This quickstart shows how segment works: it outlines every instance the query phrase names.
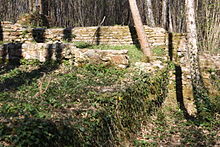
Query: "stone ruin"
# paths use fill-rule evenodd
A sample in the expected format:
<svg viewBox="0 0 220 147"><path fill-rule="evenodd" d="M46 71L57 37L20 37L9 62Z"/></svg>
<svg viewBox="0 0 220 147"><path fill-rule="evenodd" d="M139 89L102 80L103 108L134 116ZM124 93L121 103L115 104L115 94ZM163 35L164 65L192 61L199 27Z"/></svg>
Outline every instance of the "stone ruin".
<svg viewBox="0 0 220 147"><path fill-rule="evenodd" d="M1 22L1 27L2 41L7 42L0 46L0 57L5 60L6 59L14 59L18 58L31 59L36 59L42 62L51 59L56 60L57 56L62 59L74 60L74 65L79 66L89 63L90 64L109 64L114 65L118 67L124 68L129 65L128 51L124 50L119 51L113 50L96 50L82 49L76 48L73 42L86 42L91 44L124 45L137 44L137 36L133 27L123 26L114 26L92 27L61 28L52 28L48 29L44 28L32 28L29 26L25 26L18 23L13 24L13 23L6 21ZM145 26L145 30L149 39L150 44L154 47L158 46L162 48L168 52L168 47L170 39L168 33L164 29L160 28L152 28ZM173 44L173 48L177 48L181 39L185 36L182 34L175 34L172 36Z"/></svg>
<svg viewBox="0 0 220 147"><path fill-rule="evenodd" d="M64 43L57 41L58 42L50 43L23 43L15 42L3 44L0 48L0 54L3 60L7 59L16 61L17 60L23 58L23 59L32 60L38 60L41 62L43 62L51 60L71 60L72 63L76 66L82 66L86 64L100 64L111 65L122 68L126 68L129 64L129 59L127 54L128 50L104 50L92 49L94 50L88 49L82 49L76 48L74 44L72 43Z"/></svg>
<svg viewBox="0 0 220 147"><path fill-rule="evenodd" d="M87 64L96 64L113 65L121 68L125 68L129 66L128 50L111 50L85 49L78 49L73 42L86 42L90 44L123 45L137 44L137 36L133 27L123 26L114 26L92 27L59 28L52 28L48 29L44 28L33 28L16 23L16 24L6 21L0 23L0 41L6 42L0 45L0 60L4 61L8 59L11 60L18 60L22 58L27 59L35 59L44 62L48 60L62 60L64 59L69 60L76 66L81 66ZM183 84L183 92L185 97L192 97L192 92L189 96L188 91L192 88L190 82L190 69L188 61L186 45L186 39L185 34L175 33L169 33L161 28L151 28L145 25L145 30L150 44L152 48L157 47L162 48L166 53L165 57L166 61L172 60L174 63L180 67L176 72L180 73L179 78L182 78ZM214 68L217 72L220 71L220 54L214 56L209 54L201 54L200 59L201 69L207 71ZM142 69L149 73L153 72L152 69L157 68L163 68L161 61L157 60L150 63L139 62L134 64L138 69ZM203 77L205 81L209 80L210 75L203 71ZM175 81L175 75L171 74L169 78L173 81Z"/></svg>
<svg viewBox="0 0 220 147"><path fill-rule="evenodd" d="M16 23L14 24L8 21L3 21L0 25L0 39L5 43L0 46L0 56L1 60L22 58L27 59L36 59L42 62L52 59L53 60L60 60L65 59L72 60L76 66L81 66L85 64L109 64L124 68L129 66L129 58L126 50L105 50L83 49L76 48L75 44L72 42L85 42L90 44L125 45L138 44L137 35L134 27L124 26L113 26L91 27L60 28L34 28ZM189 67L187 55L185 34L175 33L169 33L162 28L152 28L145 25L145 31L152 48L157 47L162 48L167 53L166 56L167 60L172 59L175 63L180 65L185 73L187 73L185 77L188 77L189 73ZM219 62L214 62L217 64L205 64L208 63L212 63L211 58L205 58L209 55L201 55L201 65L206 66L218 69L220 67ZM220 61L220 56L219 55L215 56L215 61Z"/></svg>

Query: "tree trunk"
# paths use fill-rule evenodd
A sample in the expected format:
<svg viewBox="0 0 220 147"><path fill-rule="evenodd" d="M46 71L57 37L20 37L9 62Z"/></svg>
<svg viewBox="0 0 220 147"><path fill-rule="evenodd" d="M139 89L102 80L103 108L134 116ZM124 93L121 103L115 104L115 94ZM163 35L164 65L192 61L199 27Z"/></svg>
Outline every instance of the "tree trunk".
<svg viewBox="0 0 220 147"><path fill-rule="evenodd" d="M167 18L167 9L168 1L167 0L163 0L162 3L162 16L161 23L164 29L165 28L166 30L167 26L166 28Z"/></svg>
<svg viewBox="0 0 220 147"><path fill-rule="evenodd" d="M161 23L164 28L168 31L171 32L173 32L172 20L171 11L171 5L170 0L163 0L162 5L162 23Z"/></svg>
<svg viewBox="0 0 220 147"><path fill-rule="evenodd" d="M1 24L2 24L0 19L0 41L3 41L4 40L3 35L3 29Z"/></svg>
<svg viewBox="0 0 220 147"><path fill-rule="evenodd" d="M207 91L205 89L204 84L202 80L199 64L199 53L197 45L197 32L195 20L195 13L194 0L185 0L186 14L187 37L188 43L188 51L190 63L191 83L192 81L193 93L194 99L198 114L200 117L200 114L204 114L204 113L209 111L210 109L210 103L208 97Z"/></svg>
<svg viewBox="0 0 220 147"><path fill-rule="evenodd" d="M44 0L40 0L38 1L39 5L38 3L39 9L39 13L42 14L43 14L43 6L42 1Z"/></svg>
<svg viewBox="0 0 220 147"><path fill-rule="evenodd" d="M147 11L147 15L148 21L150 26L154 27L155 25L155 23L152 9L152 4L151 0L146 0Z"/></svg>
<svg viewBox="0 0 220 147"><path fill-rule="evenodd" d="M138 39L140 43L141 48L144 54L144 55L148 56L149 59L151 55L150 49L150 46L147 40L147 37L145 32L144 27L142 23L141 18L137 5L136 0L129 0L129 3L132 15L134 21L135 27L137 33Z"/></svg>
<svg viewBox="0 0 220 147"><path fill-rule="evenodd" d="M43 13L43 7L42 0L36 0L33 2L33 0L29 0L29 2L33 3L31 5L33 5L33 9L32 12L38 11L40 15L41 14Z"/></svg>
<svg viewBox="0 0 220 147"><path fill-rule="evenodd" d="M171 13L172 15L171 10L171 0L168 0L168 20L169 18L168 23L168 29L169 27L168 31L171 32L173 32L173 26L172 21L172 17Z"/></svg>
<svg viewBox="0 0 220 147"><path fill-rule="evenodd" d="M33 13L34 5L34 4L33 0L29 0L29 10L32 14Z"/></svg>

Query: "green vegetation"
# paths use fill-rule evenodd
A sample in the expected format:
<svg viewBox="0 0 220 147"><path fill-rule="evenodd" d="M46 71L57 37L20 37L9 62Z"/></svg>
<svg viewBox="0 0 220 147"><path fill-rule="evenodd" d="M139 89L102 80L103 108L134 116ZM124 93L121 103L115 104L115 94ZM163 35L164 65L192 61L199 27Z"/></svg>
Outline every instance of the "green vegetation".
<svg viewBox="0 0 220 147"><path fill-rule="evenodd" d="M176 97L168 93L175 93L174 85L170 84L169 79L170 73L174 67L171 63L165 68L154 73L149 74L141 72L132 68L124 69L118 69L110 66L98 65L100 66L88 65L81 67L73 67L65 61L61 63L54 61L43 63L33 60L28 61L22 59L20 67L11 68L1 67L0 78L0 146L123 146L128 144L139 147L152 146L213 146L218 144L220 131L219 127L220 121L219 116L220 112L219 103L220 100L219 89L220 82L219 71L214 70L210 70L211 79L216 90L215 94L210 93L213 106L213 117L206 121L198 119L195 115L191 118L186 118L183 112L178 106ZM134 54L133 61L138 60L139 50L134 46L110 46L98 45L90 48L109 49L119 49L123 48L133 50ZM168 92L168 86L170 91Z"/></svg>
<svg viewBox="0 0 220 147"><path fill-rule="evenodd" d="M6 41L0 41L0 45L3 45L5 43L9 43Z"/></svg>
<svg viewBox="0 0 220 147"><path fill-rule="evenodd" d="M185 120L182 112L180 111L176 111L170 106L168 107L166 106L164 107L152 116L154 117L149 118L147 122L145 122L145 130L144 135L140 136L137 140L134 141L135 146L140 147L150 146L154 147L162 145L163 146L213 146L217 144L218 144L219 138L219 125L220 121L217 119L210 122L203 122L203 123L196 121ZM167 112L169 112L169 116L167 116Z"/></svg>
<svg viewBox="0 0 220 147"><path fill-rule="evenodd" d="M220 89L220 71L215 70L211 69L212 70L209 70L211 76L210 80L212 85L213 85L213 93L212 91L210 99L213 107L213 111L219 113L220 115L220 91L219 93Z"/></svg>
<svg viewBox="0 0 220 147"><path fill-rule="evenodd" d="M164 48L165 47L158 46L152 49L153 55L158 56L166 56L167 54Z"/></svg>
<svg viewBox="0 0 220 147"><path fill-rule="evenodd" d="M134 45L114 45L116 46L110 45L93 45L87 42L75 42L76 47L79 48L97 49L106 50L128 50L128 54L130 58L131 63L142 61L144 61L146 60L142 52L138 46ZM164 48L164 47L159 46L152 48L152 52L154 56L160 56L158 57L166 56L167 53L166 52Z"/></svg>
<svg viewBox="0 0 220 147"><path fill-rule="evenodd" d="M20 64L25 65L29 65L36 66L41 64L41 62L39 60L35 59L25 60L27 59L21 59L20 62Z"/></svg>
<svg viewBox="0 0 220 147"><path fill-rule="evenodd" d="M0 112L1 116L0 133L0 144L16 146L104 146L107 144L122 144L134 132L140 130L141 122L147 119L147 116L158 107L156 104L162 103L166 95L166 89L167 81L166 74L168 70L161 71L153 77L146 74L142 74L134 72L134 75L130 75L130 70L120 70L112 67L96 66L89 65L81 68L77 68L62 66L58 68L58 64L36 65L23 65L8 72L0 75L1 82L0 89ZM149 95L154 95L155 99L149 99Z"/></svg>
<svg viewBox="0 0 220 147"><path fill-rule="evenodd" d="M81 41L79 42L75 42L75 46L78 48L87 48L93 46L89 43L87 42L83 42Z"/></svg>
<svg viewBox="0 0 220 147"><path fill-rule="evenodd" d="M23 30L25 31L22 31L22 35L23 39L28 33L31 33L27 30Z"/></svg>
<svg viewBox="0 0 220 147"><path fill-rule="evenodd" d="M106 50L128 50L128 53L129 59L131 62L132 63L140 61L144 61L145 59L145 58L142 52L139 47L138 47L134 45L125 45L121 46L115 45L116 46L110 45L91 45L90 43L84 42L75 42L76 47L81 48L97 49Z"/></svg>

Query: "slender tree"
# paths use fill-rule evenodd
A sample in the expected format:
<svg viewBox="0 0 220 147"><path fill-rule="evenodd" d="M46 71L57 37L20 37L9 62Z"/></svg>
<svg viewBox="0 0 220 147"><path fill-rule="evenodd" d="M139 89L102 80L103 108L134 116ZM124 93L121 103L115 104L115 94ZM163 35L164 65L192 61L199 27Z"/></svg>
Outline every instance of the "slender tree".
<svg viewBox="0 0 220 147"><path fill-rule="evenodd" d="M147 11L147 15L148 21L150 26L154 27L155 25L154 16L153 15L152 4L151 0L146 0Z"/></svg>
<svg viewBox="0 0 220 147"><path fill-rule="evenodd" d="M43 0L38 0L39 13L42 14L43 14Z"/></svg>
<svg viewBox="0 0 220 147"><path fill-rule="evenodd" d="M166 29L167 27L166 28L167 18L167 10L168 0L162 0L162 10L161 23L162 27Z"/></svg>
<svg viewBox="0 0 220 147"><path fill-rule="evenodd" d="M43 10L43 2L42 4L43 0L30 0L28 1L29 3L29 11L33 13L33 12L38 11L39 11L40 14L42 14Z"/></svg>
<svg viewBox="0 0 220 147"><path fill-rule="evenodd" d="M161 21L162 27L166 29L167 31L172 32L173 32L172 18L171 11L171 1L169 0L163 0L162 3L162 14L161 18L162 17Z"/></svg>
<svg viewBox="0 0 220 147"><path fill-rule="evenodd" d="M141 18L137 5L136 0L129 0L129 3L132 15L134 21L135 27L137 34L140 44L142 50L144 54L150 58L151 55L150 46L147 40L147 38L143 24Z"/></svg>
<svg viewBox="0 0 220 147"><path fill-rule="evenodd" d="M173 26L172 21L171 8L171 0L168 0L168 13L167 11L168 15L168 30L171 32L173 32Z"/></svg>
<svg viewBox="0 0 220 147"><path fill-rule="evenodd" d="M29 4L28 2L29 6L29 11L32 12L33 12L33 0L29 0Z"/></svg>
<svg viewBox="0 0 220 147"><path fill-rule="evenodd" d="M194 0L185 0L186 16L187 35L188 45L188 50L190 66L191 80L193 89L193 93L196 107L197 107L197 111L199 116L203 116L205 114L203 113L207 114L206 112L209 112L210 108L210 103L208 97L207 91L205 89L204 84L202 80L199 64L199 51L197 45L197 32L195 18L195 7Z"/></svg>
<svg viewBox="0 0 220 147"><path fill-rule="evenodd" d="M3 30L1 20L0 21L0 41L3 41L4 37L3 39Z"/></svg>

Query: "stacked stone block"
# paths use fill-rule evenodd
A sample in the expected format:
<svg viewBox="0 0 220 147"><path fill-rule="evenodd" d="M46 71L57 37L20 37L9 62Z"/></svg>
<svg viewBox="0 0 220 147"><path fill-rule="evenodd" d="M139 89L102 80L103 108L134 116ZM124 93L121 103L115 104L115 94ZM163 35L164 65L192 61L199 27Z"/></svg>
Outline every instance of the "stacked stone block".
<svg viewBox="0 0 220 147"><path fill-rule="evenodd" d="M89 49L82 49L76 48L74 44L70 43L65 43L58 42L54 43L6 43L1 46L0 47L0 56L5 60L6 58L10 60L18 60L22 58L27 59L31 59L31 60L35 59L40 61L41 62L49 61L52 60L56 60L61 61L59 60L66 59L71 60L71 64L72 63L76 66L82 66L86 64L97 64L112 65L121 68L125 68L130 65L129 64L129 59L127 55L128 51L126 50L101 50L95 49L97 50Z"/></svg>
<svg viewBox="0 0 220 147"><path fill-rule="evenodd" d="M9 42L13 41L26 42L35 42L40 43L52 41L52 42L57 41L80 42L86 42L94 44L98 44L119 45L127 45L137 43L137 36L134 27L122 26L114 26L92 27L86 27L64 28L53 28L49 29L41 28L32 28L20 25L21 24L13 24L10 22L5 21L1 23L3 30L4 41L9 41ZM162 28L152 28L145 25L145 30L149 40L150 46L161 46L167 49L168 41L168 36L166 31ZM176 36L178 42L178 35L174 35L174 43L176 40Z"/></svg>
<svg viewBox="0 0 220 147"><path fill-rule="evenodd" d="M134 27L122 26L113 26L91 27L60 28L52 28L48 29L44 28L33 28L21 25L17 23L13 24L7 21L5 21L0 23L3 31L3 41L16 44L21 43L22 45L22 57L26 59L37 59L43 62L47 60L48 56L48 52L55 52L58 44L53 42L63 42L61 46L62 50L62 54L64 54L69 50L70 55L73 53L77 63L80 67L82 59L89 63L92 62L96 63L100 63L94 59L101 59L102 63L109 64L111 61L111 64L120 64L120 66L128 65L127 56L125 52L115 51L104 51L94 50L92 51L84 49L85 50L76 49L72 42L85 42L93 44L121 45L138 44L137 35ZM175 33L169 34L162 28L152 28L145 25L145 31L152 48L157 47L164 48L165 52L172 54L174 60L178 63L183 64L180 62L185 61L185 48L183 47L185 38L185 34L179 34ZM56 54L52 54L50 58L55 59ZM0 52L4 52L2 51L7 47L3 47ZM6 44L3 46L7 46L10 44ZM118 56L120 54L124 57ZM63 55L62 55L64 57L68 55ZM91 60L93 61L88 61L87 59Z"/></svg>

